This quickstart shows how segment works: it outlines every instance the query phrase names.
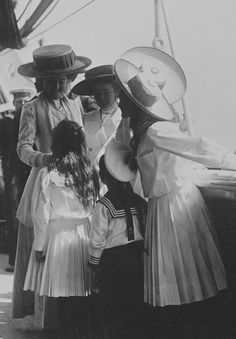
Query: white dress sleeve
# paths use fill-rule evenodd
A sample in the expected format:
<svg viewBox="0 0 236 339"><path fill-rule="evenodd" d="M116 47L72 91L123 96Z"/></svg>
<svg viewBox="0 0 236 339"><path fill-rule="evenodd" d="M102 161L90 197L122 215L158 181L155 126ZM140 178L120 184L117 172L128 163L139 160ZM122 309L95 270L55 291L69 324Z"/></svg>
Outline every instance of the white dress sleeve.
<svg viewBox="0 0 236 339"><path fill-rule="evenodd" d="M19 134L17 148L17 152L20 159L26 164L31 167L44 167L44 159L49 155L35 150L34 147L36 140L37 128L37 124L34 101L28 103L24 104L21 115L19 130Z"/></svg>
<svg viewBox="0 0 236 339"><path fill-rule="evenodd" d="M97 202L96 206L93 212L92 219L92 224L90 233L89 252L89 263L93 265L99 265L104 248L105 248L109 222L108 210L102 203L98 202Z"/></svg>
<svg viewBox="0 0 236 339"><path fill-rule="evenodd" d="M47 228L49 222L50 216L50 180L49 175L47 169L42 169L39 173L35 184L32 197L31 210L32 215L31 215L34 227L34 237L35 235L34 244L34 250L38 251L42 251L45 243Z"/></svg>
<svg viewBox="0 0 236 339"><path fill-rule="evenodd" d="M177 155L202 164L208 167L227 169L236 169L236 156L232 153L228 152L223 148L215 143L201 136L197 137L187 135L181 132L178 127L174 123L166 122L159 122L152 125L148 130L147 135L152 141L156 147L166 150Z"/></svg>

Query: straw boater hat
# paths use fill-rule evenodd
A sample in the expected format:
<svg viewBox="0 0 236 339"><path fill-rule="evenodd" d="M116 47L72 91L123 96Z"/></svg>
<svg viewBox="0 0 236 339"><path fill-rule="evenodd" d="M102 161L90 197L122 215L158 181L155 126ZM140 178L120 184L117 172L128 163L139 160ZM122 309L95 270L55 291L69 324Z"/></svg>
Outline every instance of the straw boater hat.
<svg viewBox="0 0 236 339"><path fill-rule="evenodd" d="M93 85L99 82L116 82L116 76L114 70L114 66L112 65L102 65L93 68L86 71L85 75L85 79L77 84L73 87L72 92L82 95L91 95L91 89Z"/></svg>
<svg viewBox="0 0 236 339"><path fill-rule="evenodd" d="M107 146L104 155L105 165L108 171L111 175L112 177L121 182L128 182L132 180L136 172L131 170L129 164L129 162L132 156L132 152L131 148L127 146L127 145L120 142L116 142L113 138Z"/></svg>
<svg viewBox="0 0 236 339"><path fill-rule="evenodd" d="M125 52L120 59L115 62L115 72L121 86L132 101L142 109L153 116L157 117L162 120L173 120L173 110L171 105L183 97L186 90L186 80L184 72L180 66L171 56L160 50L149 47L136 47Z"/></svg>
<svg viewBox="0 0 236 339"><path fill-rule="evenodd" d="M35 93L33 89L29 88L14 88L16 89L12 89L9 93L15 97L15 98L18 97L27 97L31 98L34 93Z"/></svg>
<svg viewBox="0 0 236 339"><path fill-rule="evenodd" d="M50 45L46 46L40 47L33 51L33 62L27 63L22 65L18 67L18 72L22 75L27 77L38 78L46 78L55 76L60 75L71 75L84 72L86 67L87 67L91 64L91 60L89 58L82 56L76 56L74 52L70 46L66 45Z"/></svg>

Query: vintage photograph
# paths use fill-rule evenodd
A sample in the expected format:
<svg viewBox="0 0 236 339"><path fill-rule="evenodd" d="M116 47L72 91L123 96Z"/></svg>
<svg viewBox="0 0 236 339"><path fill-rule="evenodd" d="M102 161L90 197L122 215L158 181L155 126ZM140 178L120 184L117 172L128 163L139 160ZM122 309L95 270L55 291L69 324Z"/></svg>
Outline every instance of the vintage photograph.
<svg viewBox="0 0 236 339"><path fill-rule="evenodd" d="M236 56L236 4L235 0L79 0L0 0L0 339L236 339L236 106L235 102Z"/></svg>

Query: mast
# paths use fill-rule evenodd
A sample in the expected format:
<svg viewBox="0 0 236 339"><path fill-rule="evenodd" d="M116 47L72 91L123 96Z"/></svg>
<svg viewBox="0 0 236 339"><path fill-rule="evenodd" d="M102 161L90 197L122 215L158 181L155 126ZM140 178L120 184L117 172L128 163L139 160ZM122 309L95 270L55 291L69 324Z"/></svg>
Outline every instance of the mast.
<svg viewBox="0 0 236 339"><path fill-rule="evenodd" d="M162 27L161 22L162 24L161 19L163 19L164 23L164 27L166 31L167 35L168 42L170 49L171 55L175 60L175 55L173 43L171 37L171 33L166 11L162 0L154 0L154 8L155 24L155 28L154 37L152 42L153 48L159 49L163 50L165 48L165 44L163 39L161 37L162 32L161 31ZM182 105L184 114L184 118L187 130L189 135L193 135L194 134L193 127L187 103L185 98L183 97L181 100Z"/></svg>
<svg viewBox="0 0 236 339"><path fill-rule="evenodd" d="M159 49L163 49L164 47L164 41L160 38L161 36L161 1L159 0L154 0L154 7L155 25L155 33L154 38L152 42L153 48Z"/></svg>
<svg viewBox="0 0 236 339"><path fill-rule="evenodd" d="M33 27L34 25L41 17L48 8L54 1L55 0L41 0L41 1L37 7L31 15L26 21L20 31L20 34L22 38L24 38L30 34L33 30Z"/></svg>

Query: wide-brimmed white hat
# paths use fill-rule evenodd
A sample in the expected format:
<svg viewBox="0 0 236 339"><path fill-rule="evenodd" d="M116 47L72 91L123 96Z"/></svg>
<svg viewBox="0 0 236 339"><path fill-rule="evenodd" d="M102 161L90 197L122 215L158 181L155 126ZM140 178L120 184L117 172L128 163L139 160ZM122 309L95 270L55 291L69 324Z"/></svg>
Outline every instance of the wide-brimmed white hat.
<svg viewBox="0 0 236 339"><path fill-rule="evenodd" d="M131 170L129 165L132 155L132 151L130 147L123 143L115 141L115 139L112 139L107 146L105 152L104 157L105 165L109 173L117 180L121 182L128 182L132 180L136 172L132 170Z"/></svg>
<svg viewBox="0 0 236 339"><path fill-rule="evenodd" d="M182 98L186 90L186 77L180 65L168 54L160 50L150 47L135 47L125 52L115 63L115 72L120 84L128 96L141 108L148 113L163 120L173 120L173 110L171 105Z"/></svg>
<svg viewBox="0 0 236 339"><path fill-rule="evenodd" d="M46 78L61 75L71 75L79 73L85 72L85 68L89 66L92 62L89 58L82 56L76 56L73 50L70 46L66 45L48 45L46 46L40 47L33 51L33 62L27 63L19 66L18 71L22 76L31 77Z"/></svg>

